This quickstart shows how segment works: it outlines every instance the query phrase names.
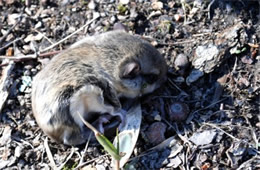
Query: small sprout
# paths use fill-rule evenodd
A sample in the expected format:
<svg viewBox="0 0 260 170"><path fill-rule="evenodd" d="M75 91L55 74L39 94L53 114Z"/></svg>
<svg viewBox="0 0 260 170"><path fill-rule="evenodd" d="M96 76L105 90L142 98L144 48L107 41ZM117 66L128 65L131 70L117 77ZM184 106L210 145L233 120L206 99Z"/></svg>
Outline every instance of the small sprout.
<svg viewBox="0 0 260 170"><path fill-rule="evenodd" d="M236 48L235 50L231 50L230 53L233 54L237 54L238 55L246 51L246 47L244 47L241 49Z"/></svg>
<svg viewBox="0 0 260 170"><path fill-rule="evenodd" d="M98 133L94 135L96 136L96 138L101 145L102 145L105 150L106 151L116 160L120 160L121 156L118 153L118 151L114 146L103 134L99 133Z"/></svg>
<svg viewBox="0 0 260 170"><path fill-rule="evenodd" d="M84 120L82 116L78 113L79 116L82 121L87 127L93 131L98 142L102 145L105 150L106 151L116 160L120 160L121 158L121 156L117 153L119 153L118 149L116 149L114 145L101 133L93 126L88 122Z"/></svg>

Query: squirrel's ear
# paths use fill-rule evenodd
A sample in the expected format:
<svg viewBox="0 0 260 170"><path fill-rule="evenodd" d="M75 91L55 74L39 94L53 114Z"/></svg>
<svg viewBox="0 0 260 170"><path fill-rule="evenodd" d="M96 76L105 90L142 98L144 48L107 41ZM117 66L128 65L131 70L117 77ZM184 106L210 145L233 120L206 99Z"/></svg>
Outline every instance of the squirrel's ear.
<svg viewBox="0 0 260 170"><path fill-rule="evenodd" d="M141 70L139 63L135 62L136 61L132 61L127 63L123 66L123 69L121 74L122 76L120 77L125 78L133 78L137 76L137 74L138 76Z"/></svg>

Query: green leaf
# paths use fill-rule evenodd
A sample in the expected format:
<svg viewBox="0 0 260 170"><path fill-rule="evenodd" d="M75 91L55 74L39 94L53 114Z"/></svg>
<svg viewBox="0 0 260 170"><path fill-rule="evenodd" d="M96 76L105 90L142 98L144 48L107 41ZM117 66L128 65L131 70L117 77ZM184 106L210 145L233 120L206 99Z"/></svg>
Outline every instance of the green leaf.
<svg viewBox="0 0 260 170"><path fill-rule="evenodd" d="M120 160L121 156L118 154L118 150L115 147L103 134L99 133L98 133L94 135L96 136L96 138L101 145L102 145L105 150L106 151L116 160Z"/></svg>

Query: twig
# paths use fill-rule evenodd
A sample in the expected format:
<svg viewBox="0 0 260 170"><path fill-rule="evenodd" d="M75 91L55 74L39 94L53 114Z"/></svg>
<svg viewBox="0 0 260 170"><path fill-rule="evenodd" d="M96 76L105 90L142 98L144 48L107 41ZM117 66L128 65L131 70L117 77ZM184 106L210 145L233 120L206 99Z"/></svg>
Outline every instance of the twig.
<svg viewBox="0 0 260 170"><path fill-rule="evenodd" d="M231 74L232 72L232 76L236 70L237 66L237 58L236 56L235 61Z"/></svg>
<svg viewBox="0 0 260 170"><path fill-rule="evenodd" d="M185 95L188 96L188 94L177 86L173 81L172 83L172 80L168 78L168 80L173 87L174 85L174 87Z"/></svg>
<svg viewBox="0 0 260 170"><path fill-rule="evenodd" d="M48 138L46 137L44 141L44 146L46 150L47 156L50 162L51 167L56 170L57 168L57 167L54 161L53 156L50 150L48 143Z"/></svg>
<svg viewBox="0 0 260 170"><path fill-rule="evenodd" d="M207 11L208 9L208 19L211 19L210 10L215 1L216 0L212 0L209 4L208 7Z"/></svg>
<svg viewBox="0 0 260 170"><path fill-rule="evenodd" d="M5 103L5 102L9 94L9 89L12 84L13 80L11 76L10 76L15 66L15 63L11 62L13 63L9 63L8 65L3 71L0 82L0 114L3 108Z"/></svg>
<svg viewBox="0 0 260 170"><path fill-rule="evenodd" d="M253 48L259 48L259 44L248 43L249 46Z"/></svg>
<svg viewBox="0 0 260 170"><path fill-rule="evenodd" d="M81 27L77 30L69 35L63 39L54 44L53 44L50 46L42 50L40 50L40 53L43 52L47 51L58 45L74 35L81 31L87 26L89 25L97 19L100 17L95 17L97 18L94 18Z"/></svg>
<svg viewBox="0 0 260 170"><path fill-rule="evenodd" d="M3 42L10 33L18 24L19 23L21 22L22 16L19 16L19 18L13 26L9 29L8 30L4 36L2 38L1 36L0 43L1 44Z"/></svg>
<svg viewBox="0 0 260 170"><path fill-rule="evenodd" d="M181 140L185 142L183 143L188 143L189 145L193 145L192 144L185 136L181 135L181 134L178 128L176 127L178 126L175 127L165 119L162 120L169 125L176 133ZM175 122L174 125L176 125Z"/></svg>
<svg viewBox="0 0 260 170"><path fill-rule="evenodd" d="M15 61L18 61L30 59L36 59L37 57L37 55L36 54L32 54L28 55L18 54L19 55L11 56L0 56L0 60L3 59L7 59Z"/></svg>
<svg viewBox="0 0 260 170"><path fill-rule="evenodd" d="M83 163L76 168L74 169L77 170L81 168L81 167L86 165L94 161L105 157L109 155L110 154L106 154L104 155L103 155L88 161L84 163Z"/></svg>
<svg viewBox="0 0 260 170"><path fill-rule="evenodd" d="M241 141L241 140L237 138L225 131L219 127L213 124L209 123L202 123L204 124L215 128L221 131L233 139L237 141Z"/></svg>
<svg viewBox="0 0 260 170"><path fill-rule="evenodd" d="M164 95L166 96L153 96L152 99L162 98L171 99L175 99L179 97L177 96L168 96Z"/></svg>
<svg viewBox="0 0 260 170"><path fill-rule="evenodd" d="M241 164L238 168L237 170L239 170L246 169L246 165L251 163L253 161L258 157L256 154L255 156Z"/></svg>
<svg viewBox="0 0 260 170"><path fill-rule="evenodd" d="M210 108L216 104L221 102L227 99L228 98L224 98L222 99L210 104L207 106L203 108L196 110L190 114L186 121L186 124L190 124L189 123L192 119L195 113L196 113L203 110Z"/></svg>
<svg viewBox="0 0 260 170"><path fill-rule="evenodd" d="M55 55L63 51L64 50L59 50L57 51L53 51L39 54L39 57L42 58L48 57L54 55Z"/></svg>
<svg viewBox="0 0 260 170"><path fill-rule="evenodd" d="M61 170L71 158L75 152L75 148L73 146L70 154L66 159L64 163L62 163L62 165L57 168L57 170Z"/></svg>
<svg viewBox="0 0 260 170"><path fill-rule="evenodd" d="M8 43L4 46L0 48L0 52L4 49L17 42L18 41L22 40L24 37L24 36L17 38L14 40Z"/></svg>
<svg viewBox="0 0 260 170"><path fill-rule="evenodd" d="M37 57L37 55L35 54L29 54L31 55L27 55L13 56L15 57L11 56L0 56L0 60L3 59L8 59L13 61L11 62L15 62L14 63L23 61L31 59L36 59ZM55 55L61 52L62 51L64 50L58 50L60 51L55 51L43 53L38 55L40 58L44 58L49 57L53 55ZM0 67L6 66L10 64L8 63L3 63L5 64L0 64Z"/></svg>
<svg viewBox="0 0 260 170"><path fill-rule="evenodd" d="M191 43L195 41L196 40L192 39L190 40L186 40L174 42L168 43L159 43L161 42L157 43L160 45L171 46L174 45L172 46L176 45L179 45L184 44Z"/></svg>
<svg viewBox="0 0 260 170"><path fill-rule="evenodd" d="M252 144L244 140L237 138L234 136L230 134L224 130L217 126L213 124L209 123L204 123L202 124L207 125L215 128L226 134L226 135L239 142L243 142L249 145L254 146ZM258 149L252 148L253 150L259 154L260 154L260 151L256 150Z"/></svg>
<svg viewBox="0 0 260 170"><path fill-rule="evenodd" d="M86 144L83 152L80 159L79 163L75 169L76 169L80 168L83 163L83 160L86 152L89 145L90 140L92 135L92 132L91 132L88 138L88 140Z"/></svg>
<svg viewBox="0 0 260 170"><path fill-rule="evenodd" d="M18 144L20 145L22 142L23 146L26 145L30 146L32 149L35 149L33 145L27 141L19 138L15 137L12 136L12 139L15 139L13 141Z"/></svg>
<svg viewBox="0 0 260 170"><path fill-rule="evenodd" d="M256 149L258 150L258 147L259 141L257 137L256 133L253 127L252 126L251 122L249 121L247 116L243 116L248 124L249 124L249 128L248 128L250 131L252 135L253 141L254 139Z"/></svg>
<svg viewBox="0 0 260 170"><path fill-rule="evenodd" d="M170 146L172 141L175 140L175 136L171 136L173 137L170 137L159 144L141 153L137 156L130 158L129 161L131 161L135 159L140 158L149 154L151 154L155 152L157 151L155 150L159 150L166 149L164 148Z"/></svg>
<svg viewBox="0 0 260 170"><path fill-rule="evenodd" d="M45 35L36 29L34 27L32 30L40 34L48 41L52 44L54 44L54 42L52 41Z"/></svg>
<svg viewBox="0 0 260 170"><path fill-rule="evenodd" d="M184 165L182 166L186 165L185 169L186 167L186 170L189 170L189 166L188 157L188 152L189 154L191 149L189 144L187 147L186 153L185 151L184 161Z"/></svg>

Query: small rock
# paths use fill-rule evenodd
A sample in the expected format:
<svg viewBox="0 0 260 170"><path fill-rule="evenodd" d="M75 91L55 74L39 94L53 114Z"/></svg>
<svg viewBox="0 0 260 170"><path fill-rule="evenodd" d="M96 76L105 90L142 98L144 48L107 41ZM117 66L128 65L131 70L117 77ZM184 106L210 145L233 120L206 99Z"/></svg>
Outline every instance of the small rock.
<svg viewBox="0 0 260 170"><path fill-rule="evenodd" d="M25 8L26 15L27 13L30 17L32 14L32 13L31 9L27 8Z"/></svg>
<svg viewBox="0 0 260 170"><path fill-rule="evenodd" d="M19 158L22 154L24 148L22 146L18 145L15 149L15 155L14 153L15 157Z"/></svg>
<svg viewBox="0 0 260 170"><path fill-rule="evenodd" d="M92 10L94 10L96 7L96 2L95 4L94 0L91 0L88 5L88 8Z"/></svg>
<svg viewBox="0 0 260 170"><path fill-rule="evenodd" d="M81 170L97 170L97 168L92 165L89 165L82 167Z"/></svg>
<svg viewBox="0 0 260 170"><path fill-rule="evenodd" d="M76 12L77 10L77 8L75 7L71 9L72 12Z"/></svg>
<svg viewBox="0 0 260 170"><path fill-rule="evenodd" d="M175 77L174 82L178 83L182 83L185 82L185 78L181 76L180 76L176 78Z"/></svg>
<svg viewBox="0 0 260 170"><path fill-rule="evenodd" d="M158 42L155 40L150 43L155 47L158 46Z"/></svg>
<svg viewBox="0 0 260 170"><path fill-rule="evenodd" d="M152 4L152 8L155 10L161 10L163 7L163 3L159 1L154 1Z"/></svg>
<svg viewBox="0 0 260 170"><path fill-rule="evenodd" d="M4 169L10 162L10 160L0 160L0 169Z"/></svg>
<svg viewBox="0 0 260 170"><path fill-rule="evenodd" d="M188 57L184 54L182 53L178 55L177 56L174 62L175 66L176 67L181 70L185 70L189 64L189 62Z"/></svg>
<svg viewBox="0 0 260 170"><path fill-rule="evenodd" d="M124 5L126 5L131 1L129 0L120 0L119 2Z"/></svg>
<svg viewBox="0 0 260 170"><path fill-rule="evenodd" d="M178 154L183 150L183 146L178 142L177 142L169 149L171 149L170 154L169 153L168 158L172 158L176 156Z"/></svg>
<svg viewBox="0 0 260 170"><path fill-rule="evenodd" d="M248 64L252 64L254 62L252 58L249 56L247 55L243 57L242 56L241 60L243 63Z"/></svg>
<svg viewBox="0 0 260 170"><path fill-rule="evenodd" d="M93 12L93 18L95 18L100 17L100 13L98 12Z"/></svg>
<svg viewBox="0 0 260 170"><path fill-rule="evenodd" d="M154 120L159 121L163 120L162 119L160 115L159 114L155 116L154 119Z"/></svg>
<svg viewBox="0 0 260 170"><path fill-rule="evenodd" d="M99 170L106 170L106 168L102 165L96 165L96 169Z"/></svg>
<svg viewBox="0 0 260 170"><path fill-rule="evenodd" d="M176 14L172 17L174 17L174 20L178 22L182 20L183 18L183 16L179 14Z"/></svg>
<svg viewBox="0 0 260 170"><path fill-rule="evenodd" d="M127 27L120 22L118 22L114 24L113 29L114 30L122 30L128 32L128 31Z"/></svg>
<svg viewBox="0 0 260 170"><path fill-rule="evenodd" d="M216 130L207 130L202 132L196 133L195 133L188 139L198 146L201 145L205 145L209 144L216 138L217 134Z"/></svg>
<svg viewBox="0 0 260 170"><path fill-rule="evenodd" d="M240 78L239 78L238 82L241 86L244 85L247 87L251 84L250 83L246 78L242 77Z"/></svg>
<svg viewBox="0 0 260 170"><path fill-rule="evenodd" d="M233 148L230 149L230 152L232 152L234 156L242 156L246 151L248 147L247 144L246 144L242 142L236 142L233 144Z"/></svg>
<svg viewBox="0 0 260 170"><path fill-rule="evenodd" d="M26 43L29 42L34 41L38 41L42 39L43 38L43 34L37 33L39 34L35 35L31 34L27 36L24 40Z"/></svg>
<svg viewBox="0 0 260 170"><path fill-rule="evenodd" d="M138 16L138 13L137 13L135 8L131 8L130 11L130 18L134 19L135 18Z"/></svg>
<svg viewBox="0 0 260 170"><path fill-rule="evenodd" d="M164 123L160 122L156 122L154 123L150 126L146 132L147 137L150 143L154 144L155 145L160 143L164 141L165 139L164 132L165 134L166 129L166 125Z"/></svg>
<svg viewBox="0 0 260 170"><path fill-rule="evenodd" d="M19 89L20 92L24 92L27 87L31 87L32 82L32 78L29 76L22 76L22 84Z"/></svg>
<svg viewBox="0 0 260 170"><path fill-rule="evenodd" d="M40 0L40 6L44 6L44 7L48 5L48 0ZM63 5L67 4L65 3L69 1L68 0L63 0L61 4ZM65 1L66 1L66 2L65 2Z"/></svg>
<svg viewBox="0 0 260 170"><path fill-rule="evenodd" d="M25 70L24 72L24 76L30 76L31 75L31 71L29 70Z"/></svg>
<svg viewBox="0 0 260 170"><path fill-rule="evenodd" d="M1 146L6 144L10 142L11 140L11 136L12 128L10 126L6 126L4 129L4 131L2 133L2 137L0 139L0 144Z"/></svg>
<svg viewBox="0 0 260 170"><path fill-rule="evenodd" d="M19 17L21 16L21 14L15 13L11 14L9 14L8 17L7 22L8 20L8 25L14 25Z"/></svg>
<svg viewBox="0 0 260 170"><path fill-rule="evenodd" d="M177 156L169 160L171 162L166 166L172 168L177 168L182 162L182 160Z"/></svg>
<svg viewBox="0 0 260 170"><path fill-rule="evenodd" d="M193 69L189 76L186 78L186 84L189 85L194 82L198 80L198 79L204 75L205 74L201 71L196 69Z"/></svg>
<svg viewBox="0 0 260 170"><path fill-rule="evenodd" d="M205 71L203 72L210 73L219 63L219 57L220 51L217 46L212 44L207 44L209 45L199 46L197 47L195 51L195 57L192 62L192 66L193 65L195 69L199 69Z"/></svg>
<svg viewBox="0 0 260 170"><path fill-rule="evenodd" d="M152 11L148 17L146 18L149 19L150 19L150 18L162 15L162 12L160 11Z"/></svg>
<svg viewBox="0 0 260 170"><path fill-rule="evenodd" d="M114 23L116 21L116 17L113 15L110 19L110 23Z"/></svg>
<svg viewBox="0 0 260 170"><path fill-rule="evenodd" d="M14 3L16 1L14 0L6 0L6 4L10 5ZM5 1L4 0L4 2L5 2Z"/></svg>
<svg viewBox="0 0 260 170"><path fill-rule="evenodd" d="M118 19L121 21L125 21L128 17L129 16L118 15Z"/></svg>
<svg viewBox="0 0 260 170"><path fill-rule="evenodd" d="M33 68L31 70L32 75L34 75L38 72L37 69Z"/></svg>

